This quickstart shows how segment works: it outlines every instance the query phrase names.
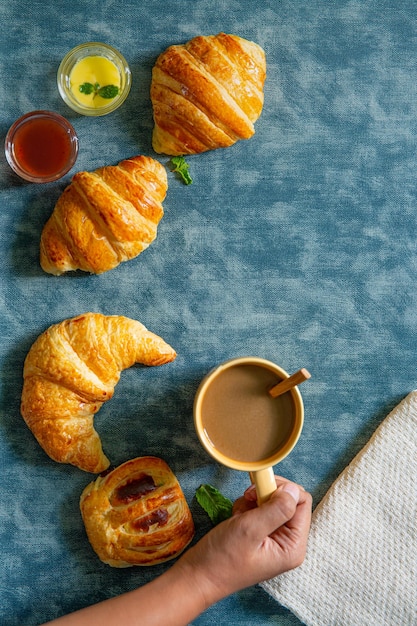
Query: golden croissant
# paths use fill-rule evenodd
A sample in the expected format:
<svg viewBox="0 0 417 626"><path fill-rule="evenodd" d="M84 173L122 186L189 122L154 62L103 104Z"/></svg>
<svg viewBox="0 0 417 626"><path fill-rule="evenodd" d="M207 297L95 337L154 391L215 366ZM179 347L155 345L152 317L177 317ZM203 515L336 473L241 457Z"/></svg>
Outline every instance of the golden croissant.
<svg viewBox="0 0 417 626"><path fill-rule="evenodd" d="M74 465L85 471L99 473L111 464L103 452L100 438L93 425L94 414L113 396L115 386L119 380L121 371L137 363L152 366L160 365L173 361L177 353L164 340L146 329L140 322L121 316L107 316L96 313L87 313L51 326L34 342L25 359L23 374L24 379L21 403L22 416L43 449L55 461Z"/></svg>
<svg viewBox="0 0 417 626"><path fill-rule="evenodd" d="M40 247L40 264L44 271L56 275L78 269L96 274L108 271L120 264L137 256L153 242L157 235L157 226L164 213L162 204L167 192L167 170L157 161L149 157L137 156L121 161L117 166L106 166L91 172L78 172L60 196L50 217L42 231Z"/></svg>
<svg viewBox="0 0 417 626"><path fill-rule="evenodd" d="M264 99L263 90L266 74L265 53L259 45L235 35L221 33L214 36L198 36L183 45L174 45L165 50L158 58L152 71L151 92L154 120L153 147L156 152L171 155L195 154L222 147L230 146L240 139L248 139L255 133L254 124L261 114Z"/></svg>
<svg viewBox="0 0 417 626"><path fill-rule="evenodd" d="M191 541L194 535L194 524L190 510L178 481L169 466L160 458L147 456L134 459L126 462L107 474L99 477L85 488L80 499L80 508L89 541L96 553L102 561L114 567L142 566L153 565L167 561L179 555Z"/></svg>

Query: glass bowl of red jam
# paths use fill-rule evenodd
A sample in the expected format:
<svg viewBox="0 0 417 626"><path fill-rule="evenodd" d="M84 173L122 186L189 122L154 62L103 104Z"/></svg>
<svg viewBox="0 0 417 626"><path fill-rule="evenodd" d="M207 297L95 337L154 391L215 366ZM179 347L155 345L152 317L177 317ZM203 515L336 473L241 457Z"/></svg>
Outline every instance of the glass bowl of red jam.
<svg viewBox="0 0 417 626"><path fill-rule="evenodd" d="M78 154L78 137L72 125L63 117L55 112L39 110L28 113L19 118L10 128L5 139L5 155L10 166L19 177L30 182L39 183L52 182L61 178L72 168L76 161Z"/></svg>
<svg viewBox="0 0 417 626"><path fill-rule="evenodd" d="M112 112L121 106L129 94L131 86L131 72L127 62L121 53L110 45L97 42L88 42L77 46L68 52L58 68L57 79L58 90L65 103L77 113L89 116L101 116Z"/></svg>

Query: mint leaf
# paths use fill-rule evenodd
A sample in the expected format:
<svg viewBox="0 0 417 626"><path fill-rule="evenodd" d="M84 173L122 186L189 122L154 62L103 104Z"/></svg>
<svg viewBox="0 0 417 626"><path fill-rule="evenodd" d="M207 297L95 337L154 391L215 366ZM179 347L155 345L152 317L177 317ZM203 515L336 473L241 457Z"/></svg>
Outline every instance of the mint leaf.
<svg viewBox="0 0 417 626"><path fill-rule="evenodd" d="M79 91L84 94L87 95L89 95L94 92L94 86L92 83L86 82L79 86Z"/></svg>
<svg viewBox="0 0 417 626"><path fill-rule="evenodd" d="M107 85L100 88L99 88L97 92L100 97L107 99L111 99L118 95L119 91L118 87L114 85Z"/></svg>
<svg viewBox="0 0 417 626"><path fill-rule="evenodd" d="M192 184L193 181L190 175L188 170L189 168L188 164L183 156L175 156L170 159L170 162L173 166L172 171L177 172L182 179L186 185Z"/></svg>
<svg viewBox="0 0 417 626"><path fill-rule="evenodd" d="M201 507L202 507L209 516L213 524L215 525L228 518L232 515L232 510L233 504L231 500L224 496L214 487L208 484L202 484L196 491L196 498Z"/></svg>
<svg viewBox="0 0 417 626"><path fill-rule="evenodd" d="M94 98L98 95L106 99L111 99L119 94L119 88L115 85L106 85L102 87L97 82L94 84L86 82L79 86L79 91L85 95L89 95L94 94L93 97Z"/></svg>

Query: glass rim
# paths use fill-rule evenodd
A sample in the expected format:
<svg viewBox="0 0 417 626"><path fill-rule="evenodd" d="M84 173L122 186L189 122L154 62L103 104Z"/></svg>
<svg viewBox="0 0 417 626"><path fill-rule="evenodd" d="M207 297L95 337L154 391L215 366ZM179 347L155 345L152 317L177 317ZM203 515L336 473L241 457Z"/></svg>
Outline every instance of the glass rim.
<svg viewBox="0 0 417 626"><path fill-rule="evenodd" d="M67 174L74 165L78 157L79 145L78 135L70 122L64 117L58 113L52 111L40 109L29 112L22 115L11 125L5 137L4 148L6 159L12 170L21 178L29 182L40 183L54 182ZM71 149L70 157L67 162L61 169L50 175L34 175L23 168L15 157L14 146L14 138L17 131L27 123L36 118L52 120L58 124L67 131L69 137Z"/></svg>
<svg viewBox="0 0 417 626"><path fill-rule="evenodd" d="M132 78L130 68L126 60L119 50L108 44L94 41L80 44L71 49L63 58L58 68L57 75L57 86L61 97L70 108L80 114L88 116L102 116L112 112L119 108L124 102L129 94L131 86ZM77 62L89 56L103 56L115 64L119 72L121 81L120 92L108 105L104 105L98 108L95 108L82 105L72 94L69 80L71 71Z"/></svg>

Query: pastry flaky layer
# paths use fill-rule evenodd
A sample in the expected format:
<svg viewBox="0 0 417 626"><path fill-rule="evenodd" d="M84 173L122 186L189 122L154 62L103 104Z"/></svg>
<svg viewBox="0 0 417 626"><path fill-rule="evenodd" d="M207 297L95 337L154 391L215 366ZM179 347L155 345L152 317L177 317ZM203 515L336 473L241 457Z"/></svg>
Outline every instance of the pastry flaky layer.
<svg viewBox="0 0 417 626"><path fill-rule="evenodd" d="M59 198L51 216L42 230L40 249L40 264L44 271L55 275L74 270L81 270L96 274L111 270L122 262L136 257L152 243L157 235L157 226L164 213L162 204L167 192L167 170L157 161L149 157L137 156L121 161L117 166L106 166L91 172L77 172Z"/></svg>
<svg viewBox="0 0 417 626"><path fill-rule="evenodd" d="M255 132L254 123L260 116L264 100L263 89L266 76L266 63L264 50L257 44L237 36L221 33L214 36L199 36L182 45L173 45L159 56L152 71L151 96L154 118L153 147L156 152L171 155L181 155L194 154L217 148L230 146L238 140L250 138Z"/></svg>
<svg viewBox="0 0 417 626"><path fill-rule="evenodd" d="M134 459L123 464L106 475L99 477L85 488L80 499L80 507L88 538L95 552L102 561L114 567L142 566L158 564L178 556L191 541L194 535L194 525L191 513L178 481L169 466L160 458L148 456Z"/></svg>
<svg viewBox="0 0 417 626"><path fill-rule="evenodd" d="M87 313L77 317L65 320L48 328L32 345L25 360L23 374L24 379L21 402L21 413L26 423L46 453L55 461L74 465L85 471L96 473L104 471L111 464L103 452L100 438L93 425L94 414L113 396L115 386L120 378L121 371L137 363L149 366L157 366L173 361L177 353L160 337L147 330L140 322L121 316L107 316L96 313Z"/></svg>

